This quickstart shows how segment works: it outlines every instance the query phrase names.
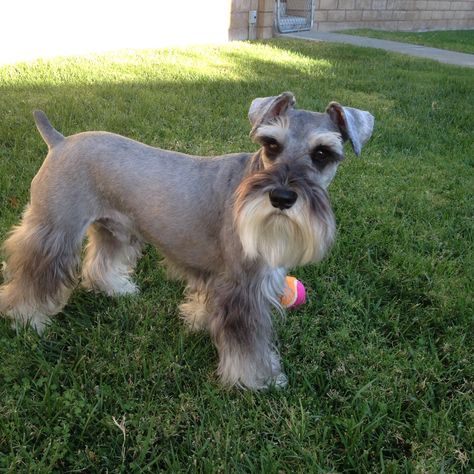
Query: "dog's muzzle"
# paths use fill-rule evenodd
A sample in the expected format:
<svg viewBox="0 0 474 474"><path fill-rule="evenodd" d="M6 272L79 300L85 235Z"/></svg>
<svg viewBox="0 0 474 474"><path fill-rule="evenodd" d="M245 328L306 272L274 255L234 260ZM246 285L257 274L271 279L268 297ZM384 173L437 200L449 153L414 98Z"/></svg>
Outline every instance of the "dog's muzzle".
<svg viewBox="0 0 474 474"><path fill-rule="evenodd" d="M270 201L273 207L283 210L291 208L296 201L298 196L296 192L282 187L278 187L269 192Z"/></svg>

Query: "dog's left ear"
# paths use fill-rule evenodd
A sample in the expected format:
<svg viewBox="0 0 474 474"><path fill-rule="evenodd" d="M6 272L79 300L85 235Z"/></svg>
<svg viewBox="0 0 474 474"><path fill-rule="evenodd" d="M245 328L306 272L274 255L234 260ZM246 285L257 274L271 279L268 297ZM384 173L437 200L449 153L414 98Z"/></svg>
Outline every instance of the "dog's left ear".
<svg viewBox="0 0 474 474"><path fill-rule="evenodd" d="M371 137L374 125L374 116L368 112L349 107L344 107L336 102L331 102L326 109L327 112L331 119L340 130L343 140L349 140L356 155L359 156L361 152L362 147L369 139Z"/></svg>
<svg viewBox="0 0 474 474"><path fill-rule="evenodd" d="M257 98L252 101L249 111L248 116L252 126L251 136L257 128L262 124L271 122L276 117L284 115L288 110L294 106L296 101L294 95L290 92L285 92L277 96L262 98Z"/></svg>

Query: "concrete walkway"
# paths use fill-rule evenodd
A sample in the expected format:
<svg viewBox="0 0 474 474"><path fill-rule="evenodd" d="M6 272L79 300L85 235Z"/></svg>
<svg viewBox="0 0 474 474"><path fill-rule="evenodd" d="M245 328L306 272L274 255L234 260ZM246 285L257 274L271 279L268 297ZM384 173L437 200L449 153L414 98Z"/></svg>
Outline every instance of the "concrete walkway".
<svg viewBox="0 0 474 474"><path fill-rule="evenodd" d="M335 33L318 32L310 30L310 31L280 35L283 37L290 37L315 41L321 41L341 43L347 43L352 45L376 48L408 55L435 60L444 63L461 66L474 68L474 54L468 54L428 47L411 44L385 40Z"/></svg>

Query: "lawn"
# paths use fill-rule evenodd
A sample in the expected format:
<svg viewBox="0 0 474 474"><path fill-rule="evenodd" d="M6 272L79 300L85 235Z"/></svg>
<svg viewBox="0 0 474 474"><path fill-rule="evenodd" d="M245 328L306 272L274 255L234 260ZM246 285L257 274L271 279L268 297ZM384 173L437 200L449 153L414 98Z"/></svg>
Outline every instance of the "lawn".
<svg viewBox="0 0 474 474"><path fill-rule="evenodd" d="M119 53L80 59L62 59L0 67L0 237L2 241L28 201L29 184L47 151L34 126L31 110L43 108L55 126L66 135L93 128L112 131L164 148L204 155L257 149L249 140L248 106L253 98L292 90L300 107L320 111L332 100L370 111L376 118L375 133L358 160L349 149L330 190L338 227L338 241L325 262L293 271L308 288L309 302L278 325L280 350L289 380L288 389L256 393L221 388L215 376L217 354L206 334L188 334L176 314L184 286L166 279L156 251L147 247L136 274L140 296L114 299L77 290L62 314L41 338L30 331L13 332L6 321L0 321L0 472L263 472L267 473L352 472L472 472L474 437L473 378L473 267L473 181L474 163L472 138L474 77L471 70L365 48L277 39L261 43L234 43L227 46Z"/></svg>
<svg viewBox="0 0 474 474"><path fill-rule="evenodd" d="M431 31L425 32L381 31L383 30L361 29L354 30L346 30L342 33L353 35L403 42L408 43L466 53L474 54L474 30Z"/></svg>

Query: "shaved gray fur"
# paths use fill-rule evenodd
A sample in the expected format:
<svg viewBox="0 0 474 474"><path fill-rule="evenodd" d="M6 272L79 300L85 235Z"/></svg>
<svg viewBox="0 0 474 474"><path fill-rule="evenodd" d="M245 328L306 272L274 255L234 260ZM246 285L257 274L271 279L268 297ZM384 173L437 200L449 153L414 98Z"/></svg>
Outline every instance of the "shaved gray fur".
<svg viewBox="0 0 474 474"><path fill-rule="evenodd" d="M159 249L171 274L186 281L185 300L180 307L181 315L191 329L209 330L219 354L218 375L224 384L256 389L286 384L275 339L272 321L272 309L282 310L280 301L288 268L318 262L326 255L335 238L335 222L327 192L327 188L344 156L342 143L348 139L357 155L371 135L374 121L370 113L331 102L324 113L296 110L294 94L286 92L278 96L255 99L250 106L251 138L262 147L255 153L242 153L204 158L155 148L115 134L104 132L86 132L66 137L54 129L43 112L34 112L36 124L49 149L46 159L32 182L30 200L19 225L13 228L4 244L4 282L0 289L0 313L17 324L29 324L41 333L52 317L62 310L79 279L86 288L112 295L136 293L138 289L131 277L144 243L151 243ZM83 240L88 237L81 271L80 255Z"/></svg>

